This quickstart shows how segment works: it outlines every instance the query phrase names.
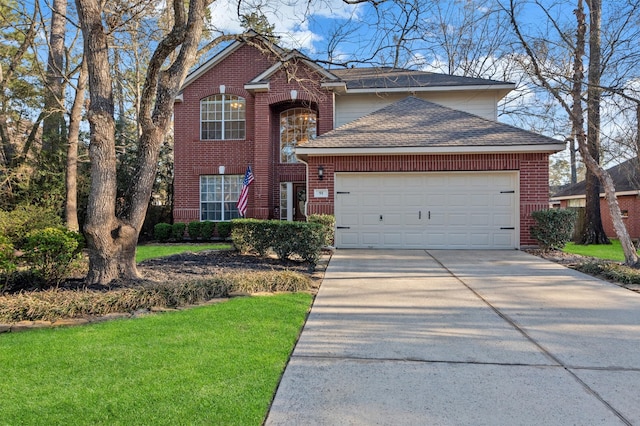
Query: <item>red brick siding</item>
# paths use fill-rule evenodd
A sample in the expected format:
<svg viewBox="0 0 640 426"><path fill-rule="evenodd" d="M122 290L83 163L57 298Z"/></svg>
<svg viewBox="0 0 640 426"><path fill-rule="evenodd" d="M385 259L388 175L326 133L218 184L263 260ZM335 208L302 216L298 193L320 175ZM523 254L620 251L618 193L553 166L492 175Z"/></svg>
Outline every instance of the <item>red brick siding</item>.
<svg viewBox="0 0 640 426"><path fill-rule="evenodd" d="M309 193L313 194L314 189L328 189L329 198L319 198L309 197L308 213L334 213L334 172L362 172L435 171L469 171L518 170L520 174L520 245L523 247L536 245L529 232L529 228L532 224L531 211L548 208L548 155L544 153L535 154L477 154L455 155L408 155L386 156L314 156L309 158ZM324 179L320 181L317 175L318 166L324 166Z"/></svg>
<svg viewBox="0 0 640 426"><path fill-rule="evenodd" d="M295 70L295 75L280 70L270 78L269 92L251 94L244 89L244 85L273 65L274 60L267 58L254 47L245 44L183 90L183 101L175 105L174 185L174 221L187 222L199 219L199 180L201 175L218 174L218 166L225 165L225 174L244 174L247 166L252 165L255 181L250 190L247 217L268 218L273 216L275 207L279 205L279 182L306 182L305 164L279 164L279 113L287 108L304 107L315 109L318 117L318 135L331 130L333 126L333 94L319 87L319 76L302 64L290 64ZM220 93L220 85L225 85L225 93L241 96L246 99L246 139L230 141L200 141L200 99ZM298 93L295 101L291 99L291 92L294 88Z"/></svg>
<svg viewBox="0 0 640 426"><path fill-rule="evenodd" d="M640 196L636 195L625 195L618 197L618 203L621 211L627 210L628 214L628 217L623 219L630 237L634 239L640 239ZM608 205L605 199L601 197L600 201L601 217L606 235L610 238L617 238ZM567 200L563 200L559 203L561 208L567 208Z"/></svg>

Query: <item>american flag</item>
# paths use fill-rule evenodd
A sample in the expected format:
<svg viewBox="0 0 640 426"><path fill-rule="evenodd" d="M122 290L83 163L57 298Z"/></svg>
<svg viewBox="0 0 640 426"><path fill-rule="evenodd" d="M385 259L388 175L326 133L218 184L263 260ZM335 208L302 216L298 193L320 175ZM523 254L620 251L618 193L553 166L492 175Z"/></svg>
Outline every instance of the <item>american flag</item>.
<svg viewBox="0 0 640 426"><path fill-rule="evenodd" d="M254 176L251 170L251 166L248 166L243 182L242 188L239 197L237 204L237 208L241 216L244 217L247 209L249 185L254 181Z"/></svg>

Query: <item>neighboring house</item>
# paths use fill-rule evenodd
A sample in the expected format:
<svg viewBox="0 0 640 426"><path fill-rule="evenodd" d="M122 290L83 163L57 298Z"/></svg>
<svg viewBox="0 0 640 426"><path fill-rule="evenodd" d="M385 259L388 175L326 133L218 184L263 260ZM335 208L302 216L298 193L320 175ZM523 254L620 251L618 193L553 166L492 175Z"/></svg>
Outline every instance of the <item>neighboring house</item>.
<svg viewBox="0 0 640 426"><path fill-rule="evenodd" d="M617 197L624 221L631 238L640 239L640 164L637 157L607 170L613 179ZM552 196L551 201L562 208L571 207L585 207L586 182L582 181L575 184L569 185ZM603 225L607 236L611 238L617 238L607 203L604 197L604 188L600 184L600 206Z"/></svg>
<svg viewBox="0 0 640 426"><path fill-rule="evenodd" d="M296 51L287 52L254 39L234 42L188 76L175 105L175 148L174 221L187 222L197 220L229 220L239 216L235 205L248 164L256 178L250 187L247 217L264 219L305 220L307 214L324 213L336 215L336 247L341 248L479 248L514 249L537 244L530 236L531 212L548 207L548 155L564 149L564 143L497 122L497 102L515 87L513 83L389 68L326 69Z"/></svg>

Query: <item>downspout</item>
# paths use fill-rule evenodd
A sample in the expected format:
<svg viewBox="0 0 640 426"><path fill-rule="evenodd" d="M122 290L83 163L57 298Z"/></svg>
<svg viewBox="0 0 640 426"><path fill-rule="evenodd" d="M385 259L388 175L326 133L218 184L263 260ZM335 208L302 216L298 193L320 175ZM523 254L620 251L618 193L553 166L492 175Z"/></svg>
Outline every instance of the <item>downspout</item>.
<svg viewBox="0 0 640 426"><path fill-rule="evenodd" d="M310 198L309 187L309 164L304 160L296 154L296 159L301 162L305 164L306 174L306 179L305 183L306 187L305 189L307 194L304 206L305 211L304 212L305 217L308 222L308 217L307 212L308 208L307 206Z"/></svg>

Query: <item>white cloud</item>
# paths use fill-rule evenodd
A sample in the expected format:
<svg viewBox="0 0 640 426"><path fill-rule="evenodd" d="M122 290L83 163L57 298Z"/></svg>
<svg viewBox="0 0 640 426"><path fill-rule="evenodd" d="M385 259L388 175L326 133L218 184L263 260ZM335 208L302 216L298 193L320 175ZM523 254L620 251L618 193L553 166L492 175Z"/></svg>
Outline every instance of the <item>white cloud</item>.
<svg viewBox="0 0 640 426"><path fill-rule="evenodd" d="M345 19L353 16L359 7L346 5L342 0L327 0L312 2L308 2L304 0L257 0L258 3L241 2L241 11L249 12L253 10L259 10L266 16L269 22L275 26L275 34L281 38L280 44L284 47L304 49L312 53L315 51L314 43L322 40L324 35L312 31L309 26L309 17L314 16L325 18ZM238 0L217 0L210 6L211 14L211 25L218 30L231 33L242 31L237 12Z"/></svg>

